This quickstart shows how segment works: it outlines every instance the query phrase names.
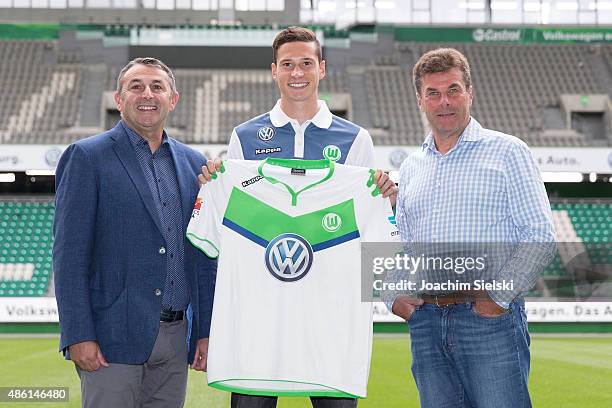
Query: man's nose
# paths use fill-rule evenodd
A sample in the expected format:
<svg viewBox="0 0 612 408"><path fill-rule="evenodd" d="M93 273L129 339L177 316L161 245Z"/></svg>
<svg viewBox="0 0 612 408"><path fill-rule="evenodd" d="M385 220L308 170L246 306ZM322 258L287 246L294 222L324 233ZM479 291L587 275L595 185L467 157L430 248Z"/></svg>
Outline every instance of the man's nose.
<svg viewBox="0 0 612 408"><path fill-rule="evenodd" d="M151 98L153 94L151 88L148 86L146 86L143 92L143 96L146 97Z"/></svg>
<svg viewBox="0 0 612 408"><path fill-rule="evenodd" d="M445 105L445 106L450 105L450 99L447 93L443 92L441 94L440 100L440 104Z"/></svg>
<svg viewBox="0 0 612 408"><path fill-rule="evenodd" d="M296 65L293 70L292 69L291 75L295 77L299 77L303 76L303 71L300 67Z"/></svg>

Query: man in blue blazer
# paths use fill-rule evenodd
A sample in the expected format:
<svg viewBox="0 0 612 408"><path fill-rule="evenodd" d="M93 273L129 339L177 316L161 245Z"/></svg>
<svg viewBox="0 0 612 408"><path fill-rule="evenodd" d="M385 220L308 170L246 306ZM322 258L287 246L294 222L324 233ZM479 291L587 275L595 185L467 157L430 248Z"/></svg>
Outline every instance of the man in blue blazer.
<svg viewBox="0 0 612 408"><path fill-rule="evenodd" d="M199 188L197 177L205 160L203 156L168 136L163 129L167 116L175 107L179 98L172 71L160 61L152 58L137 58L125 66L119 75L115 98L122 120L111 130L72 144L63 154L56 172L56 210L54 224L53 268L61 331L60 349L74 362L81 381L83 407L180 407L184 404L188 362L197 370L205 370L216 264L187 242L185 232ZM193 316L189 329L187 315L189 305Z"/></svg>

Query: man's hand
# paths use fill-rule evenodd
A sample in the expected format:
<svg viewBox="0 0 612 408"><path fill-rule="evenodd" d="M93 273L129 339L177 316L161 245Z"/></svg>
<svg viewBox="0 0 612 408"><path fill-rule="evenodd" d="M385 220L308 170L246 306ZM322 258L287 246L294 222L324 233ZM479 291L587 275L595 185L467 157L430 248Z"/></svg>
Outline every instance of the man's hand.
<svg viewBox="0 0 612 408"><path fill-rule="evenodd" d="M222 166L222 162L220 158L216 158L213 160L208 160L205 166L202 166L202 174L199 175L198 178L200 185L206 184L206 183L211 181L217 177L216 173L220 171Z"/></svg>
<svg viewBox="0 0 612 408"><path fill-rule="evenodd" d="M479 292L477 297L475 298L473 307L476 314L485 317L496 317L506 313L507 310L500 306L492 300L486 292L483 293Z"/></svg>
<svg viewBox="0 0 612 408"><path fill-rule="evenodd" d="M389 175L381 170L377 170L374 176L374 181L377 185L383 197L385 198L389 197L392 206L394 207L396 203L398 188L395 184L389 177Z"/></svg>
<svg viewBox="0 0 612 408"><path fill-rule="evenodd" d="M85 371L94 371L99 370L100 366L109 367L109 365L102 353L97 342L95 341L86 341L84 342L76 343L69 346L70 359L81 369Z"/></svg>
<svg viewBox="0 0 612 408"><path fill-rule="evenodd" d="M418 307L424 303L423 299L414 298L404 295L402 295L397 297L393 304L392 309L392 313L402 318L407 321L412 317L412 315Z"/></svg>
<svg viewBox="0 0 612 408"><path fill-rule="evenodd" d="M209 338L204 338L199 340L198 341L196 347L194 360L190 367L197 371L206 371L207 367L207 361Z"/></svg>

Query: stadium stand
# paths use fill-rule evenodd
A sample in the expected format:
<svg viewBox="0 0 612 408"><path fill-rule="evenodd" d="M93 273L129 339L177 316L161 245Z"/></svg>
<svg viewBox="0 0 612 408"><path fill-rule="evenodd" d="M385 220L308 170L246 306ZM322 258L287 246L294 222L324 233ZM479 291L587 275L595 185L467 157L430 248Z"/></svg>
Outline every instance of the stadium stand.
<svg viewBox="0 0 612 408"><path fill-rule="evenodd" d="M54 209L52 200L40 198L20 199L3 197L0 201L0 296L43 296L48 293L51 276L51 254L52 228ZM532 293L532 295L545 293L549 296L560 296L557 289L566 288L578 278L575 271L567 268L588 267L595 270L599 267L609 269L612 264L610 249L612 242L612 201L607 200L585 201L565 201L552 203L555 226L558 241L563 243L555 260L545 271L539 285L540 290ZM566 283L561 287L560 282ZM576 258L582 262L578 264ZM567 297L567 293L562 294Z"/></svg>
<svg viewBox="0 0 612 408"><path fill-rule="evenodd" d="M0 205L0 296L43 296L47 294L52 273L51 257L52 245L52 229L54 209L52 201L33 198L26 201L22 198L9 199L3 196Z"/></svg>
<svg viewBox="0 0 612 408"><path fill-rule="evenodd" d="M447 45L455 47L465 53L473 65L474 102L473 114L485 126L518 136L533 146L612 146L610 128L602 140L596 140L586 132L568 127L560 95L611 95L606 85L612 83L612 46L605 44L535 44L525 45L457 43L396 42L389 55L379 55L361 68L364 81L351 81L350 67L342 65L331 71L321 83L321 95L332 98L334 94L366 95L365 99L353 97L348 115L355 122L365 124L374 136L376 145L419 145L426 131L425 122L419 112L411 81L411 68L421 54L429 49ZM108 93L114 91L117 72L116 65L84 61L85 52L74 47L63 49L60 40L0 40L0 67L3 73L0 82L10 94L0 102L0 141L6 143L65 144L100 130L105 118L85 118L84 114L95 116L104 90ZM193 69L177 68L175 72L182 99L168 123L173 135L188 143L226 143L234 126L271 108L278 96L268 69ZM99 71L103 78L100 90L90 84ZM328 67L334 67L334 61L328 61ZM361 117L351 116L356 111Z"/></svg>
<svg viewBox="0 0 612 408"><path fill-rule="evenodd" d="M58 51L56 41L38 41L0 41L0 69L3 73L0 79L0 83L9 93L0 106L0 140L4 143L57 143L68 142L74 138L67 134L65 130L78 124L79 102L81 91L81 74L82 68L79 64L78 54L71 53L65 54Z"/></svg>

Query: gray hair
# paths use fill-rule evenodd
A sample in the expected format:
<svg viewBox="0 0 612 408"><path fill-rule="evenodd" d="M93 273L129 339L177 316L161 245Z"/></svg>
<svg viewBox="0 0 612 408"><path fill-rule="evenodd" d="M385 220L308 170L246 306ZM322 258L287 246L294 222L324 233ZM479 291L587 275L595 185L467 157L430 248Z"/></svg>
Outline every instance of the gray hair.
<svg viewBox="0 0 612 408"><path fill-rule="evenodd" d="M140 58L136 58L131 61L123 67L118 76L117 81L117 92L121 92L123 79L127 71L133 66L138 64L152 66L160 69L164 71L168 76L170 81L171 89L173 93L177 93L175 77L171 69L165 64L161 61L155 58L149 57L144 57Z"/></svg>

